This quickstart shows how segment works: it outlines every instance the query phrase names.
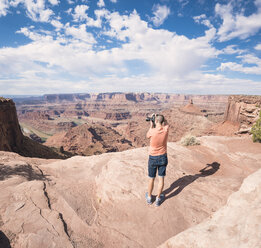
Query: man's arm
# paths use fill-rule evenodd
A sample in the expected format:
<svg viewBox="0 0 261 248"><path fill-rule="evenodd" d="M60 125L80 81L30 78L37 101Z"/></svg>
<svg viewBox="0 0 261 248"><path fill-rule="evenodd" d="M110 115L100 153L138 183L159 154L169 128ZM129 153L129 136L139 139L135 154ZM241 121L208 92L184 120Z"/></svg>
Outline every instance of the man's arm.
<svg viewBox="0 0 261 248"><path fill-rule="evenodd" d="M151 137L151 133L153 128L153 124L151 120L150 122L150 127L146 135L147 138L150 138Z"/></svg>
<svg viewBox="0 0 261 248"><path fill-rule="evenodd" d="M147 138L149 138L151 137L151 131L152 127L151 126L146 135Z"/></svg>

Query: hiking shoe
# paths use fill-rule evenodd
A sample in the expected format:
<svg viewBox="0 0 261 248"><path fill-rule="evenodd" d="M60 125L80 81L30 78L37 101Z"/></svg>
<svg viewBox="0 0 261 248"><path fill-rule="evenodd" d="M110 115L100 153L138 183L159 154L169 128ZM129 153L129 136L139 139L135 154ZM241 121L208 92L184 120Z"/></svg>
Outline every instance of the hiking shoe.
<svg viewBox="0 0 261 248"><path fill-rule="evenodd" d="M148 196L148 192L146 192L145 196L147 203L147 204L151 205L152 204L152 200L151 197Z"/></svg>
<svg viewBox="0 0 261 248"><path fill-rule="evenodd" d="M157 196L156 198L155 205L156 207L160 206L163 201L164 197L164 196L162 193L159 198Z"/></svg>

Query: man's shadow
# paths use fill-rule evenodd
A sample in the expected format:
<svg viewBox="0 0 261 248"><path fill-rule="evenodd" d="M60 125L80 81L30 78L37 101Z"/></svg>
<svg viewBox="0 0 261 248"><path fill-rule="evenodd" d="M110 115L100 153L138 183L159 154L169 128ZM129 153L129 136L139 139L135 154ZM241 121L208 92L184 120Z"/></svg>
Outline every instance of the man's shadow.
<svg viewBox="0 0 261 248"><path fill-rule="evenodd" d="M177 195L187 186L199 178L209 176L213 174L219 169L220 165L218 162L214 162L211 164L207 164L207 166L199 171L200 172L199 174L191 175L187 175L180 178L171 184L169 188L163 191L164 197L165 195L164 200L171 198Z"/></svg>

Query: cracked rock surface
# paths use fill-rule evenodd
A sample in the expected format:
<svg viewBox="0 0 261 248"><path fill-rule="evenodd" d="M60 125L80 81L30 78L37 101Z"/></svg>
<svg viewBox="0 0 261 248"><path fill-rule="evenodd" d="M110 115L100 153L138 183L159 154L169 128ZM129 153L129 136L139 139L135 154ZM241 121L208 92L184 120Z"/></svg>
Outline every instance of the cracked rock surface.
<svg viewBox="0 0 261 248"><path fill-rule="evenodd" d="M145 201L145 194L147 186L147 147L115 153L109 153L88 157L76 156L66 160L52 160L23 157L11 152L0 152L0 247L28 248L43 247L65 248L70 247L157 247L172 237L192 227L213 217L216 221L216 226L221 218L218 210L226 206L229 196L234 192L238 191L244 179L261 168L261 144L252 143L249 137L200 137L201 146L184 147L176 143L168 143L168 155L169 161L165 186L165 200L160 207L148 206ZM259 212L252 210L251 225L246 225L244 231L253 237L252 230L249 226L259 226L254 222L260 220L254 216ZM250 197L245 197L243 204L247 203L256 202L258 198ZM235 221L230 210L222 213L232 216L226 218ZM245 213L245 209L237 209L238 213ZM238 234L231 229L231 237ZM231 207L237 206L229 200ZM225 247L225 244L219 243L219 247ZM210 239L208 247L213 247ZM240 224L244 223L244 219L240 219ZM165 247L171 246L171 241ZM157 179L155 184L157 188Z"/></svg>

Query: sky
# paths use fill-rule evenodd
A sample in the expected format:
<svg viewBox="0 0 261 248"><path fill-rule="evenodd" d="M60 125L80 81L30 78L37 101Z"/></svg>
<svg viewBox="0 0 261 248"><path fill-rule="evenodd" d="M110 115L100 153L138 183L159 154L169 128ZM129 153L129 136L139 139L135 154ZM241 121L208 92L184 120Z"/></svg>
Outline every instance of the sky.
<svg viewBox="0 0 261 248"><path fill-rule="evenodd" d="M152 92L194 94L248 94L261 95L261 0L74 0L0 0L0 95L37 95L55 93L118 92Z"/></svg>

